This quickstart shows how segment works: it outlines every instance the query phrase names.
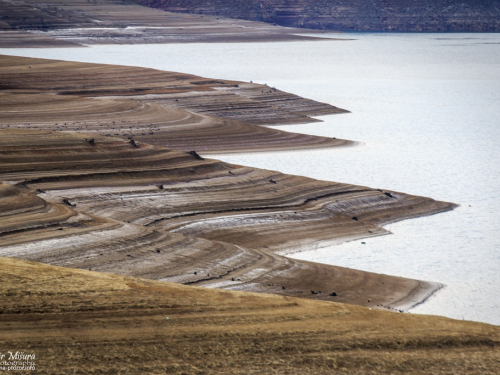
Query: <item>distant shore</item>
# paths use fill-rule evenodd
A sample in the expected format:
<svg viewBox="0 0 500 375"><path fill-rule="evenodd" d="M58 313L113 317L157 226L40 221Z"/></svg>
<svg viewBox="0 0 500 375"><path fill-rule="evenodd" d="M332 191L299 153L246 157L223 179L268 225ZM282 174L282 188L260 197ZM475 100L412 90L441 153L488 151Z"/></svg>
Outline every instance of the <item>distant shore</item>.
<svg viewBox="0 0 500 375"><path fill-rule="evenodd" d="M0 11L4 16L0 25L0 48L58 48L105 44L151 44L188 43L228 43L292 41L322 41L321 37L306 35L317 33L317 30L276 26L261 22L231 19L220 17L167 12L132 3L122 3L99 0L90 2L79 0L69 2L57 11L59 3L41 3L37 1L28 0L23 2L25 12L19 11L17 3L0 2ZM342 39L342 32L338 36Z"/></svg>

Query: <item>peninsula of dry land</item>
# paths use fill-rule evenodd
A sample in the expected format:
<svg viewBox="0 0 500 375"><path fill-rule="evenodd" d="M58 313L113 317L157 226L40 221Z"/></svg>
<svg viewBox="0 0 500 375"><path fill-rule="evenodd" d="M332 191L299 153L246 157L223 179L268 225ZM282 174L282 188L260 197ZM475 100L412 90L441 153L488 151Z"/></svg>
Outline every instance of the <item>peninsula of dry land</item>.
<svg viewBox="0 0 500 375"><path fill-rule="evenodd" d="M311 248L319 243L336 243L350 239L385 234L382 224L453 209L453 204L391 191L311 179L204 159L202 151L223 151L344 146L348 141L298 135L269 129L255 124L306 121L311 113L336 113L342 110L260 85L221 81L149 69L63 62L5 56L0 59L1 106L10 109L0 116L0 186L3 210L0 240L0 254L62 266L117 273L205 286L277 294L392 308L418 303L441 285L289 259L279 254Z"/></svg>

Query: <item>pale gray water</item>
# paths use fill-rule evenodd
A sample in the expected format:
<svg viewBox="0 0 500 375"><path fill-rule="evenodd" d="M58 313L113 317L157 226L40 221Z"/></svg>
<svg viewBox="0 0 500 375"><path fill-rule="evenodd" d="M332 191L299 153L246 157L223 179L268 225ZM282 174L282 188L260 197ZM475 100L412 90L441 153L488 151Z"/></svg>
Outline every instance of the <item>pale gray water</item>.
<svg viewBox="0 0 500 375"><path fill-rule="evenodd" d="M324 123L289 126L289 130L362 141L364 146L352 148L259 154L221 155L216 157L232 162L323 179L402 191L457 203L462 206L452 212L402 222L386 226L394 235L353 242L334 247L296 254L294 257L371 271L446 283L446 288L412 311L500 324L500 212L500 151L496 144L500 138L500 34L351 34L355 41L294 42L282 43L103 46L81 49L0 49L0 53L38 57L151 67L160 69L181 71L209 77L260 82L306 97L330 103L351 110L351 114L323 117Z"/></svg>

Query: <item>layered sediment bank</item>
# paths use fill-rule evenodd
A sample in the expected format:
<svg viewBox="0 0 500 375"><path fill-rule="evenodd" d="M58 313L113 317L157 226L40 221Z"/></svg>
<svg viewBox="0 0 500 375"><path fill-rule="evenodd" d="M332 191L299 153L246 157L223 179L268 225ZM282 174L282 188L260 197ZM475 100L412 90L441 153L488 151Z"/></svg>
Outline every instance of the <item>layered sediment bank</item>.
<svg viewBox="0 0 500 375"><path fill-rule="evenodd" d="M263 21L285 26L327 30L358 31L438 32L500 32L500 6L496 0L464 0L457 2L441 0L389 0L379 1L357 0L337 0L333 1L319 0L270 0L266 1L248 0L244 1L224 0L209 2L198 0L139 0L142 4L161 9L177 12L202 14Z"/></svg>
<svg viewBox="0 0 500 375"><path fill-rule="evenodd" d="M0 221L0 255L14 257L67 267L95 270L203 286L286 295L380 307L396 308L416 304L439 288L439 284L370 273L290 259L283 254L352 239L387 234L381 225L399 220L451 210L454 204L396 192L312 179L226 163L203 158L203 152L230 152L344 146L350 141L289 133L260 125L311 121L312 114L341 113L346 111L262 85L203 78L187 74L138 68L2 56L0 60L0 101L7 110L0 113L0 205L4 208Z"/></svg>
<svg viewBox="0 0 500 375"><path fill-rule="evenodd" d="M207 153L217 153L251 151L270 151L343 146L354 144L346 140L293 133L264 127L258 125L270 125L313 122L311 116L345 113L349 111L307 99L261 84L205 78L183 73L169 72L143 68L59 61L8 56L0 56L0 105L8 110L0 112L0 129L11 128L42 129L87 133L128 138L174 149Z"/></svg>
<svg viewBox="0 0 500 375"><path fill-rule="evenodd" d="M0 41L0 47L28 48L81 46L101 44L207 43L236 42L253 42L319 40L319 38L305 36L308 30L275 26L260 22L230 19L221 17L172 13L139 5L137 2L129 0L118 1L114 0L46 0L42 1L34 0L0 0L0 30L2 34Z"/></svg>
<svg viewBox="0 0 500 375"><path fill-rule="evenodd" d="M269 293L367 305L396 307L419 295L431 293L437 286L426 282L364 272L285 258L280 252L313 247L319 242L331 242L383 234L385 230L379 226L389 222L453 209L453 204L391 191L383 191L360 186L321 181L201 158L197 153L175 151L133 140L87 134L27 129L0 129L0 177L2 216L0 222L0 255L74 268L88 269L210 287Z"/></svg>

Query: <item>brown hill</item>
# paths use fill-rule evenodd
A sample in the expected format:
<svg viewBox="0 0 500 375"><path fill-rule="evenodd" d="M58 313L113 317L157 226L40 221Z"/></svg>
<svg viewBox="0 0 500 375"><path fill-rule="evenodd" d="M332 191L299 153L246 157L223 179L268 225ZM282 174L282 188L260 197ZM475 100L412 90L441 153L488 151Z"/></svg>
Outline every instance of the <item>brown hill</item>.
<svg viewBox="0 0 500 375"><path fill-rule="evenodd" d="M214 15L275 23L284 26L328 30L353 31L363 31L444 32L448 31L475 32L500 32L500 3L495 0L464 0L460 1L440 0L378 0L374 1L360 0L271 0L264 1L250 0L221 0L210 2L195 0L139 0L141 4L170 11Z"/></svg>
<svg viewBox="0 0 500 375"><path fill-rule="evenodd" d="M500 327L437 317L391 313L350 305L270 295L213 290L94 272L55 267L8 258L0 258L0 351L8 357L7 349L35 356L34 363L37 374L88 374L92 373L135 374L376 374L384 373L427 374L496 374L500 364Z"/></svg>

